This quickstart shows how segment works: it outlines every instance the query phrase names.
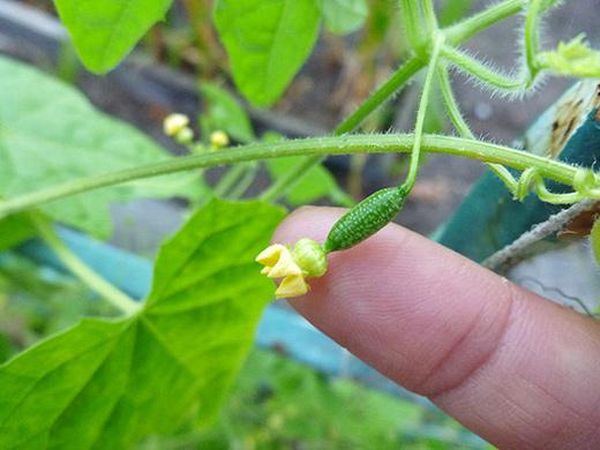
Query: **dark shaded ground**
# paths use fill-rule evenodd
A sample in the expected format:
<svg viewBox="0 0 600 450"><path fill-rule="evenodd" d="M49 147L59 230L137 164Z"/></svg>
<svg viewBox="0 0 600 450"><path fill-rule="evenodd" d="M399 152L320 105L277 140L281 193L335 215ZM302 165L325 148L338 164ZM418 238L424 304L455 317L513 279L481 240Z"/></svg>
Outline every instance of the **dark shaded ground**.
<svg viewBox="0 0 600 450"><path fill-rule="evenodd" d="M349 51L340 58L339 43L325 37L279 106L278 111L302 122L302 126L317 133L333 128L345 109L332 96L339 95L340 86L357 68ZM553 103L570 83L570 80L553 80L547 83L535 94L519 100L493 97L459 76L456 80L457 93L465 114L477 135L497 142L512 144L544 109ZM483 166L475 162L442 155L433 155L428 158L421 172L418 183L399 220L403 225L422 233L430 233L448 217L483 170ZM115 77L105 78L80 73L78 83L89 98L101 109L134 124L166 145L171 145L162 135L160 125L163 116L172 109L182 109L188 113L195 103L195 99L171 97L164 91L144 91L115 81ZM552 13L547 21L545 45L555 45L559 39L567 39L585 30L595 47L600 46L600 29L595 25L597 0L577 0ZM519 21L514 19L496 26L469 42L467 46L470 51L511 72L519 56ZM48 66L48 60L41 49L30 42L10 40L10 35L4 37L0 28L0 51ZM396 182L397 178L390 179L370 166L365 182L365 191ZM414 102L417 95L409 90L401 97L397 107L405 112L398 128L409 129L413 120L404 110ZM159 223L151 233L173 228L178 221L168 217L168 209L161 208L158 212ZM475 2L475 9L480 9L490 1ZM128 215L137 216L140 210L136 205ZM146 248L146 244L141 245L133 244L134 249ZM129 84L136 81L135 72L129 79ZM369 165L377 165L376 159L370 159ZM131 223L129 217L117 221ZM147 204L141 210L149 209Z"/></svg>

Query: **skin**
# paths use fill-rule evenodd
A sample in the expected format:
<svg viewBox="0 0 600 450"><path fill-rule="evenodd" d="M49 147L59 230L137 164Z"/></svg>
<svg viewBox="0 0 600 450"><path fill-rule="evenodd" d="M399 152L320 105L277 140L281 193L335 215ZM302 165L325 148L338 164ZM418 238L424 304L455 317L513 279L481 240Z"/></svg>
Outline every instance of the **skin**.
<svg viewBox="0 0 600 450"><path fill-rule="evenodd" d="M331 254L329 271L324 277L310 280L311 293L289 302L313 324L356 355L407 389L425 396L477 434L502 449L600 449L600 323L551 302L519 287L457 254L398 225L389 225L376 235L350 250ZM275 242L292 243L305 236L323 242L330 228L343 211L338 209L306 207L294 212L279 228L274 238Z"/></svg>

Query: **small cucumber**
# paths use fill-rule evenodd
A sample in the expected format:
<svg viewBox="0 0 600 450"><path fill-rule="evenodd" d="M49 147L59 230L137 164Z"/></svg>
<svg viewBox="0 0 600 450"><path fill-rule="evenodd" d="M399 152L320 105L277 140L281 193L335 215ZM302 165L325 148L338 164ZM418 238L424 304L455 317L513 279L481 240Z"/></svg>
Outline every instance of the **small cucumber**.
<svg viewBox="0 0 600 450"><path fill-rule="evenodd" d="M403 187L394 187L380 190L374 193L356 205L336 222L330 231L323 248L327 253L347 249L356 245L371 236L393 220L400 211L404 203L407 193Z"/></svg>

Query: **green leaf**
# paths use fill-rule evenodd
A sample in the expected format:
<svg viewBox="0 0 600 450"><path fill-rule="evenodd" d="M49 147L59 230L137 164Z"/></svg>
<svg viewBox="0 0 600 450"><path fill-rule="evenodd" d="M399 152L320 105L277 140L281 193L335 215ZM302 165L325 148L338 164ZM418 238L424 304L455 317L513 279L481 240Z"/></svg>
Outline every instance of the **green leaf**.
<svg viewBox="0 0 600 450"><path fill-rule="evenodd" d="M546 69L565 76L586 77L591 78L600 77L600 52L590 48L589 43L587 42L585 34L581 34L567 42L560 41L555 51L541 52L537 58L541 68Z"/></svg>
<svg viewBox="0 0 600 450"><path fill-rule="evenodd" d="M0 363L1 363L7 360L12 352L12 346L8 337L0 330Z"/></svg>
<svg viewBox="0 0 600 450"><path fill-rule="evenodd" d="M331 173L320 164L311 169L305 174L301 178L292 188L286 196L287 201L293 206L298 206L313 202L324 197L328 197L335 203L345 206L351 206L355 203L347 194L340 189ZM302 157L287 157L272 159L267 161L267 167L271 175L276 179L282 177L296 166L298 165Z"/></svg>
<svg viewBox="0 0 600 450"><path fill-rule="evenodd" d="M260 275L254 257L266 245L276 225L284 215L281 209L261 202L231 203L215 200L197 212L177 234L163 246L157 260L152 291L142 311L132 317L113 320L87 319L74 327L42 342L0 367L0 448L44 449L48 448L99 449L128 449L145 435L171 432L195 410L204 420L217 410L250 348L261 313L273 292L272 283Z"/></svg>
<svg viewBox="0 0 600 450"><path fill-rule="evenodd" d="M115 67L133 48L153 24L163 19L173 0L55 0L55 4L60 17L70 34L79 55L86 67L95 73L103 73Z"/></svg>
<svg viewBox="0 0 600 450"><path fill-rule="evenodd" d="M29 219L26 214L19 214L0 220L0 251L3 251L18 245L36 235L36 231L35 228Z"/></svg>
<svg viewBox="0 0 600 450"><path fill-rule="evenodd" d="M70 87L34 69L9 59L0 57L0 90L2 97L0 104L0 196L8 198L74 179L166 160L170 158L159 146L134 128L96 111L82 95ZM163 177L100 190L62 200L43 207L44 211L54 219L102 237L110 234L111 226L109 207L111 203L141 196L158 197L182 196L189 197L198 194L199 174Z"/></svg>
<svg viewBox="0 0 600 450"><path fill-rule="evenodd" d="M235 98L224 89L212 83L204 82L199 87L205 103L205 110L200 118L203 134L207 135L214 131L219 130L224 131L240 143L248 143L254 141L255 137L250 120L244 109L240 106Z"/></svg>
<svg viewBox="0 0 600 450"><path fill-rule="evenodd" d="M235 83L242 93L254 104L260 106L270 106L279 98L310 53L317 39L321 14L316 0L218 0L215 7L215 21L220 37L228 52Z"/></svg>
<svg viewBox="0 0 600 450"><path fill-rule="evenodd" d="M356 31L361 28L364 24L368 15L368 6L366 0L321 0L323 16L326 28L331 32L342 35L348 34Z"/></svg>

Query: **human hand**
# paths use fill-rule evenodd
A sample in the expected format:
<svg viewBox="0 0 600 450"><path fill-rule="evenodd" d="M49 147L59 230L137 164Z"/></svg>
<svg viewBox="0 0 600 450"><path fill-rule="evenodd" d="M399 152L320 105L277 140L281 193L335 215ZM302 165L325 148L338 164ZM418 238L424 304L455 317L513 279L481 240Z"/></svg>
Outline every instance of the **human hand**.
<svg viewBox="0 0 600 450"><path fill-rule="evenodd" d="M389 225L376 235L351 250L330 255L330 271L322 278L312 279L310 294L289 302L312 323L360 358L408 389L425 396L473 431L500 448L529 449L600 449L600 323L535 295L443 247L397 225ZM331 226L342 213L337 209L308 207L296 211L278 228L275 242L292 243L303 237L310 237L322 242Z"/></svg>

